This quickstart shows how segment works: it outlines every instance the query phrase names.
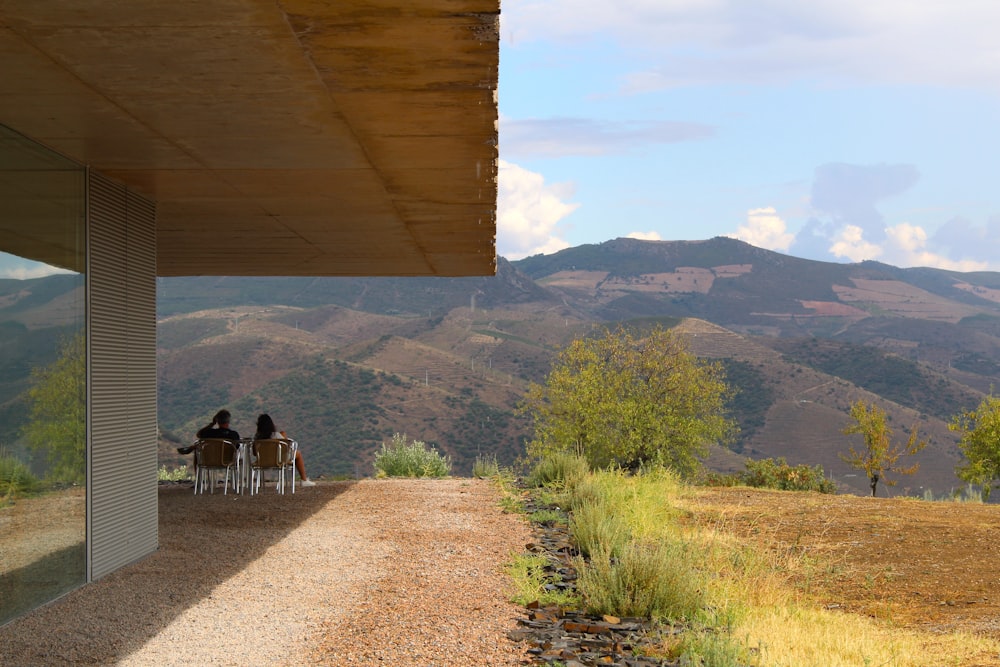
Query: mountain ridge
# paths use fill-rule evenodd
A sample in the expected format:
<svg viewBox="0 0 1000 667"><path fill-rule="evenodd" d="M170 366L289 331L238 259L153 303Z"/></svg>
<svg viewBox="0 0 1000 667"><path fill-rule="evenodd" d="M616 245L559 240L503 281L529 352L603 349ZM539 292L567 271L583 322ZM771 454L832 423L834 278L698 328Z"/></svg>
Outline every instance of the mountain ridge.
<svg viewBox="0 0 1000 667"><path fill-rule="evenodd" d="M659 323L685 333L694 353L723 363L739 393L730 408L744 431L731 452L718 451L708 460L719 469L739 468L744 457L784 457L791 463L821 464L845 490L864 494L868 486L838 457L853 441L842 434L851 400L874 400L886 409L899 439L915 424L931 439L916 476L900 481L900 487L943 494L962 485L953 474L959 458L947 417L976 406L1000 373L1000 273L895 267L877 262L842 264L805 260L722 237L700 241L648 241L620 239L515 261L498 258L497 276L462 278L159 278L158 361L160 384L161 463L183 464L174 451L219 407L231 408L239 431L248 430L258 411L270 411L280 426L297 435L316 474L370 474L373 455L394 431L429 442L453 458L458 473L468 473L476 455L494 454L506 465L521 456L531 428L516 407L528 383L543 381L555 352L573 339L619 322L641 327ZM73 283L37 281L0 281L0 328L24 346L29 326L57 335L59 299ZM16 419L20 409L14 385L0 388L0 410Z"/></svg>

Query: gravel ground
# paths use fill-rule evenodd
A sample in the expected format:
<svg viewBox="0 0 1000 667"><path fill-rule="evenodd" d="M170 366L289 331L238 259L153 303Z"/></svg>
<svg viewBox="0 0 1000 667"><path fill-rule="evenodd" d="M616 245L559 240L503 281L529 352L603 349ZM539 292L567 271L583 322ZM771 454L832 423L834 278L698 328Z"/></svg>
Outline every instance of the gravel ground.
<svg viewBox="0 0 1000 667"><path fill-rule="evenodd" d="M346 665L453 666L521 664L525 648L508 640L505 633L515 628L522 609L507 600L510 585L503 565L530 540L530 526L521 517L500 512L494 487L482 480L451 479L443 480L369 480L323 483L282 496L270 491L255 497L221 494L194 496L189 485L160 487L159 552L0 628L0 665Z"/></svg>

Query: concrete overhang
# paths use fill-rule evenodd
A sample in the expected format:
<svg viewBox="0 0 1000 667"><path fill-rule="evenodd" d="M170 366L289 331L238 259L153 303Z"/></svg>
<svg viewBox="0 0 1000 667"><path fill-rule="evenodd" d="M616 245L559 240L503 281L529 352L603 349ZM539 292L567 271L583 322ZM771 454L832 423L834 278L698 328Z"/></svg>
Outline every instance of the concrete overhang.
<svg viewBox="0 0 1000 667"><path fill-rule="evenodd" d="M499 0L48 0L41 2L0 0L0 123L118 181L157 203L157 275L374 275L425 276L492 275L495 270L498 44Z"/></svg>

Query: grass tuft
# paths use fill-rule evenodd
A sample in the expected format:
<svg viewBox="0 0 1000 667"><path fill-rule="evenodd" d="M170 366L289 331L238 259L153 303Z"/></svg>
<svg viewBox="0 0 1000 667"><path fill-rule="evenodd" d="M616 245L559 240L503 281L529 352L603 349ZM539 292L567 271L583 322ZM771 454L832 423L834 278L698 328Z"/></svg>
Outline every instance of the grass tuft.
<svg viewBox="0 0 1000 667"><path fill-rule="evenodd" d="M474 478L487 479L499 475L501 471L495 453L488 455L477 455L472 468L472 475Z"/></svg>
<svg viewBox="0 0 1000 667"><path fill-rule="evenodd" d="M585 458L574 454L562 453L554 453L537 462L531 471L526 481L528 487L542 487L551 486L562 489L570 488L589 473L589 465Z"/></svg>
<svg viewBox="0 0 1000 667"><path fill-rule="evenodd" d="M535 602L542 606L558 606L564 608L578 607L580 601L578 596L551 585L561 582L561 578L549 565L548 558L538 555L520 554L516 556L507 568L516 590L512 598L514 602L525 606Z"/></svg>
<svg viewBox="0 0 1000 667"><path fill-rule="evenodd" d="M377 477L427 477L442 478L449 474L451 467L450 457L441 455L434 447L429 448L424 442L416 440L408 442L405 434L395 433L392 437L392 443L388 447L383 441L381 450L375 454L374 465Z"/></svg>
<svg viewBox="0 0 1000 667"><path fill-rule="evenodd" d="M7 454L4 449L0 449L0 506L7 504L17 497L36 492L40 486L40 481L31 473L29 467L16 458Z"/></svg>
<svg viewBox="0 0 1000 667"><path fill-rule="evenodd" d="M174 482L185 481L193 479L191 472L187 466L178 467L173 470L169 470L166 465L161 465L157 472L157 480L163 482Z"/></svg>
<svg viewBox="0 0 1000 667"><path fill-rule="evenodd" d="M687 621L695 619L705 608L704 577L692 564L699 559L691 545L679 542L641 542L631 541L623 546L619 557L615 558L608 553L595 554L589 561L577 560L578 586L588 611L597 614L651 618L656 620Z"/></svg>

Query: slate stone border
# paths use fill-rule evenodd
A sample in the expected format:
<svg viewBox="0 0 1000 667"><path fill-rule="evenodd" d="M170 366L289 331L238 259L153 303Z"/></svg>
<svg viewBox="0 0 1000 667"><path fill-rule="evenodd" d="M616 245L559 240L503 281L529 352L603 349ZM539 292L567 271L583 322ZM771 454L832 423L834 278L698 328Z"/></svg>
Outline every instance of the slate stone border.
<svg viewBox="0 0 1000 667"><path fill-rule="evenodd" d="M519 619L519 628L507 633L511 641L528 643L525 665L563 665L567 667L609 666L614 667L678 667L682 662L645 655L666 635L684 633L685 627L653 622L649 619L596 616L580 610L564 610L557 606L541 607L536 601L525 608L526 617ZM532 522L535 540L525 547L529 553L546 557L549 562L545 569L551 582L546 587L573 592L576 588L576 572L572 559L580 554L570 539L567 520L561 521ZM529 515L540 509L554 510L568 516L559 507L540 505L533 497L525 500L525 509Z"/></svg>

